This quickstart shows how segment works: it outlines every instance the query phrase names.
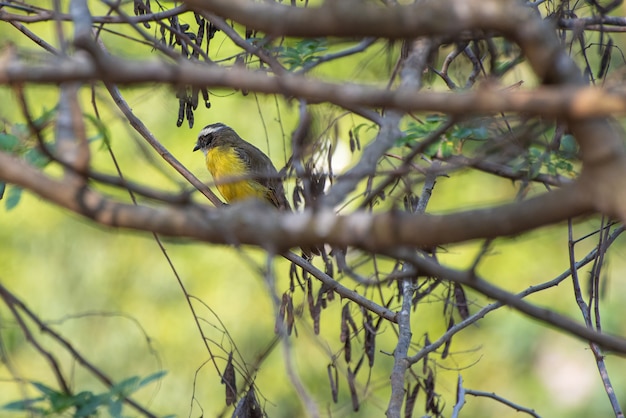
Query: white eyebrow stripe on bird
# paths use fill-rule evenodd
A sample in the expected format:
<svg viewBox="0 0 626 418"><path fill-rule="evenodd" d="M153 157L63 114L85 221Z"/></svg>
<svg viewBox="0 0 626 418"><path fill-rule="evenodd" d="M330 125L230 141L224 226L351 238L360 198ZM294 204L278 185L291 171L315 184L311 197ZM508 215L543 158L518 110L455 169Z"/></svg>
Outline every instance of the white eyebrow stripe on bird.
<svg viewBox="0 0 626 418"><path fill-rule="evenodd" d="M226 126L222 124L213 124L215 125L211 125L207 126L200 131L199 136L204 136L213 133L217 132L225 128Z"/></svg>

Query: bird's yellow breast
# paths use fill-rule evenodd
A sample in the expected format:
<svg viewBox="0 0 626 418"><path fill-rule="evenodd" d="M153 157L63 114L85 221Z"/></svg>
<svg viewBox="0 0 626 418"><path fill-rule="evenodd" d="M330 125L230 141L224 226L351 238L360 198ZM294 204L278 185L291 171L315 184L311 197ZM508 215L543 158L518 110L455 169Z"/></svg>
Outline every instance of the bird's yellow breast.
<svg viewBox="0 0 626 418"><path fill-rule="evenodd" d="M252 198L265 199L267 192L265 187L251 178L248 168L244 162L239 157L236 151L230 147L215 147L208 151L206 157L206 164L208 169L215 181L219 191L227 202L232 202Z"/></svg>

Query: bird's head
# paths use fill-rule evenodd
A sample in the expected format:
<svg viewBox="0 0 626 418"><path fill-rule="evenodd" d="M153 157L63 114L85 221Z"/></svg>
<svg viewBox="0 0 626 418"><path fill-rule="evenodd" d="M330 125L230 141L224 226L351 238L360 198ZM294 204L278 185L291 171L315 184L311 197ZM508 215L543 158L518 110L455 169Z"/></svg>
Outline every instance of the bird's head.
<svg viewBox="0 0 626 418"><path fill-rule="evenodd" d="M214 145L214 141L219 138L230 134L234 134L234 130L226 125L222 123L215 123L205 126L200 132L198 136L197 142L193 150L194 151L200 150L206 155L209 149Z"/></svg>

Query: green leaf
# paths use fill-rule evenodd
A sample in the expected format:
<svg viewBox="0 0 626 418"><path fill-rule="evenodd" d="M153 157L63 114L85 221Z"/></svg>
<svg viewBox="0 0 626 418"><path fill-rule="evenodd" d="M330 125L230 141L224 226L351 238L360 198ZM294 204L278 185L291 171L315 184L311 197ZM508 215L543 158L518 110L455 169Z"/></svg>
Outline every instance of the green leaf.
<svg viewBox="0 0 626 418"><path fill-rule="evenodd" d="M77 407L75 414L74 413L75 418L79 418L86 417L90 416L96 413L97 409L102 406L106 405L110 402L110 398L109 394L103 394L95 396L90 392L82 392L77 396L84 395L80 398L80 402L76 403Z"/></svg>
<svg viewBox="0 0 626 418"><path fill-rule="evenodd" d="M134 376L124 380L112 386L110 392L112 394L118 395L127 396L137 390L140 380L139 376Z"/></svg>
<svg viewBox="0 0 626 418"><path fill-rule="evenodd" d="M463 140L467 139L476 140L485 140L489 138L489 134L488 129L484 126L473 127L471 126L457 126L450 135L456 139Z"/></svg>
<svg viewBox="0 0 626 418"><path fill-rule="evenodd" d="M32 382L33 386L34 386L41 392L48 397L59 393L53 389L39 382Z"/></svg>
<svg viewBox="0 0 626 418"><path fill-rule="evenodd" d="M67 395L62 393L54 393L49 396L49 400L51 405L52 411L58 413L66 411L68 409L77 405L77 401L75 396L71 395Z"/></svg>
<svg viewBox="0 0 626 418"><path fill-rule="evenodd" d="M441 121L441 117L437 115L427 116L423 123L409 122L403 136L396 140L396 146L400 146L411 145L417 140L426 136L435 129Z"/></svg>
<svg viewBox="0 0 626 418"><path fill-rule="evenodd" d="M22 188L14 185L12 185L8 190L6 194L5 201L5 207L7 211L14 209L20 202L23 190Z"/></svg>
<svg viewBox="0 0 626 418"><path fill-rule="evenodd" d="M405 135L398 138L396 140L394 145L397 147L410 146L418 139L423 137L425 135L421 135L412 133L406 133Z"/></svg>
<svg viewBox="0 0 626 418"><path fill-rule="evenodd" d="M137 389L138 389L147 385L155 381L160 379L167 374L167 371L163 370L158 372L157 372L150 375L141 380L139 384Z"/></svg>
<svg viewBox="0 0 626 418"><path fill-rule="evenodd" d="M530 147L529 150L529 160L532 162L539 160L543 152L542 150L536 147Z"/></svg>
<svg viewBox="0 0 626 418"><path fill-rule="evenodd" d="M38 118L33 121L35 125L36 126L40 128L41 128L49 122L56 117L57 112L57 108L56 106L49 110L44 110L42 114Z"/></svg>
<svg viewBox="0 0 626 418"><path fill-rule="evenodd" d="M472 129L464 127L460 127L456 129L453 132L452 136L457 139L464 139L469 138L472 134Z"/></svg>
<svg viewBox="0 0 626 418"><path fill-rule="evenodd" d="M445 158L449 157L454 154L455 150L455 143L452 141L447 140L441 142L440 153L441 151L441 158Z"/></svg>
<svg viewBox="0 0 626 418"><path fill-rule="evenodd" d="M445 116L437 114L433 114L426 117L426 122L429 123L440 123L444 121L445 120Z"/></svg>
<svg viewBox="0 0 626 418"><path fill-rule="evenodd" d="M434 157L438 153L440 145L440 143L439 142L435 142L431 144L424 150L424 154L430 157Z"/></svg>
<svg viewBox="0 0 626 418"><path fill-rule="evenodd" d="M471 139L476 140L485 140L489 139L490 136L489 131L486 126L480 126L472 129L472 134Z"/></svg>
<svg viewBox="0 0 626 418"><path fill-rule="evenodd" d="M557 162L556 167L561 170L566 172L571 173L575 170L573 170L573 164L569 161L565 160L561 160Z"/></svg>
<svg viewBox="0 0 626 418"><path fill-rule="evenodd" d="M0 150L4 151L13 152L19 147L20 143L19 139L15 136L10 134L4 133L0 133Z"/></svg>
<svg viewBox="0 0 626 418"><path fill-rule="evenodd" d="M0 200L2 200L4 196L4 193L6 189L6 183L2 182L0 182Z"/></svg>
<svg viewBox="0 0 626 418"><path fill-rule="evenodd" d="M45 412L43 409L35 407L35 404L45 400L45 397L35 398L25 399L8 403L2 406L2 409L6 410L17 411L28 411L39 412L43 414Z"/></svg>
<svg viewBox="0 0 626 418"><path fill-rule="evenodd" d="M442 119L439 116L435 115L426 118L423 123L420 124L412 122L409 123L404 136L400 138L396 141L396 145L401 146L405 145L412 146L416 141L429 135L432 131L436 129ZM440 141L438 140L428 146L424 153L429 156L433 156L439 151Z"/></svg>
<svg viewBox="0 0 626 418"><path fill-rule="evenodd" d="M111 144L111 139L109 131L107 126L99 119L92 115L88 114L83 114L83 116L89 120L96 129L98 133L95 137L90 138L90 142L100 139L104 140L103 141L103 147L109 148Z"/></svg>
<svg viewBox="0 0 626 418"><path fill-rule="evenodd" d="M548 163L546 167L547 167L547 170L548 174L553 175L557 175L557 167L556 165L552 163Z"/></svg>
<svg viewBox="0 0 626 418"><path fill-rule="evenodd" d="M291 71L298 67L301 67L309 63L313 62L319 58L317 55L327 49L327 45L324 39L304 39L291 46L287 46L279 49L277 49L281 58Z"/></svg>
<svg viewBox="0 0 626 418"><path fill-rule="evenodd" d="M578 151L578 146L573 136L569 134L565 134L561 139L560 146L560 151L564 154L572 157L576 155Z"/></svg>
<svg viewBox="0 0 626 418"><path fill-rule="evenodd" d="M24 155L25 160L30 164L38 168L42 168L46 166L50 162L49 158L36 148L32 148L27 151Z"/></svg>
<svg viewBox="0 0 626 418"><path fill-rule="evenodd" d="M110 402L108 408L109 415L113 418L120 418L122 417L121 412L122 414L122 401L123 400L120 399Z"/></svg>

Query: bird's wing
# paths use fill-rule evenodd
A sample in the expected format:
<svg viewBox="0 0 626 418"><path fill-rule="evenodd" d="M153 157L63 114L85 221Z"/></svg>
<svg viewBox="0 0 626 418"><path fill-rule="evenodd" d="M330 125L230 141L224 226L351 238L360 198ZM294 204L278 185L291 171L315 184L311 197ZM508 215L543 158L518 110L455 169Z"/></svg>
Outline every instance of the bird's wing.
<svg viewBox="0 0 626 418"><path fill-rule="evenodd" d="M245 165L249 172L252 180L266 188L266 200L279 209L284 210L290 210L290 206L285 196L283 185L278 173L269 158L263 154L266 160L261 168L254 166L246 151L240 147L234 147L240 159Z"/></svg>

